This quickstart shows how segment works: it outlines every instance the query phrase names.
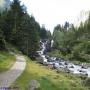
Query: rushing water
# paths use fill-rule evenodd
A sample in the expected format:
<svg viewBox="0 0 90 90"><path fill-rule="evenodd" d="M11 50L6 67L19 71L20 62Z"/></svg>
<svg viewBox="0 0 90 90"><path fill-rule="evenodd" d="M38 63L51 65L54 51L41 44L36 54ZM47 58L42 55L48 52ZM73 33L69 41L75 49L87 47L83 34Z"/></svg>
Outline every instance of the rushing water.
<svg viewBox="0 0 90 90"><path fill-rule="evenodd" d="M38 52L40 56L41 58L42 56L43 62L44 64L49 65L54 65L55 68L66 68L67 69L74 74L78 74L87 75L89 78L90 76L90 67L88 67L88 66L83 64L81 65L76 65L68 61L65 61L60 58L52 57L47 58L44 54L44 50L45 52L47 42L44 42L40 41L41 45L41 50L39 51ZM53 43L52 41L51 45L52 47L52 43Z"/></svg>

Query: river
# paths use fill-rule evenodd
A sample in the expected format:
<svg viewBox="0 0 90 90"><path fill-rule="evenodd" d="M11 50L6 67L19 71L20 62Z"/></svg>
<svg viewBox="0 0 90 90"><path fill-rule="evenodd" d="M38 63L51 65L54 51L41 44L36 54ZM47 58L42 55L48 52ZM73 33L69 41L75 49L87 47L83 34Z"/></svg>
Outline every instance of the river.
<svg viewBox="0 0 90 90"><path fill-rule="evenodd" d="M40 41L41 45L41 48L39 52L38 50L38 52L40 56L40 58L41 56L43 60L43 64L46 65L51 65L56 69L63 69L61 68L68 70L68 71L73 73L74 74L78 74L85 75L89 77L90 77L90 66L88 66L84 63L81 65L77 65L69 61L66 61L60 58L54 57L48 57L50 56L46 57L46 54L45 56L44 52L46 48L47 40L46 42L44 41L45 42ZM52 43L51 44L52 46Z"/></svg>

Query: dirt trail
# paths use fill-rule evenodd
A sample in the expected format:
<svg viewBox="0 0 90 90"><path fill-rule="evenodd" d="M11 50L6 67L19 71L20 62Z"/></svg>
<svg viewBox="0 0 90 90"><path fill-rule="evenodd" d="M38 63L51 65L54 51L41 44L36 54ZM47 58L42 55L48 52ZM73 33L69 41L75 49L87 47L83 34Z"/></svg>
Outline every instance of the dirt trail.
<svg viewBox="0 0 90 90"><path fill-rule="evenodd" d="M24 70L26 65L26 61L24 57L20 55L16 55L16 61L14 65L7 71L0 74L0 90L8 90L4 88L10 87L10 86L21 74Z"/></svg>

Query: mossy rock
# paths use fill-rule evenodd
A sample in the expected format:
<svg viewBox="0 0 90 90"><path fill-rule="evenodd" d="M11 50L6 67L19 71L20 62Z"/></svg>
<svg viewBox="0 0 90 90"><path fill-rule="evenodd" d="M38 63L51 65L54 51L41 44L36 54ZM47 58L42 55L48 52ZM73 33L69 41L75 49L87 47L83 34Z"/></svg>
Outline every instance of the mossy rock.
<svg viewBox="0 0 90 90"><path fill-rule="evenodd" d="M40 90L40 83L36 80L31 80L28 87L28 90Z"/></svg>

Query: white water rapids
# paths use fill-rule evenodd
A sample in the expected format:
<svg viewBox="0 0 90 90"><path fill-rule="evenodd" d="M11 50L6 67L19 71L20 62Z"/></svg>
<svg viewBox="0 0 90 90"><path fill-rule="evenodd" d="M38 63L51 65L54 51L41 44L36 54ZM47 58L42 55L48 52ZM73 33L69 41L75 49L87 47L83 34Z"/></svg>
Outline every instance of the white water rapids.
<svg viewBox="0 0 90 90"><path fill-rule="evenodd" d="M45 42L40 41L41 45L41 50L39 51L38 52L40 56L41 58L42 56L43 62L44 63L47 65L54 65L55 68L66 68L71 72L74 74L78 74L87 75L89 78L90 76L90 66L88 66L85 64L80 65L76 65L72 63L69 61L65 61L60 58L57 59L56 57L51 57L47 58L44 54L44 52L46 48L47 41ZM51 45L52 47L52 43L53 43L52 41Z"/></svg>

